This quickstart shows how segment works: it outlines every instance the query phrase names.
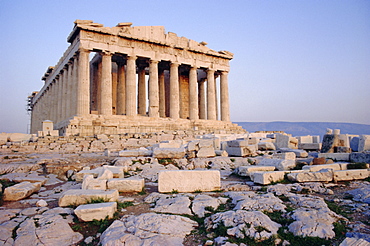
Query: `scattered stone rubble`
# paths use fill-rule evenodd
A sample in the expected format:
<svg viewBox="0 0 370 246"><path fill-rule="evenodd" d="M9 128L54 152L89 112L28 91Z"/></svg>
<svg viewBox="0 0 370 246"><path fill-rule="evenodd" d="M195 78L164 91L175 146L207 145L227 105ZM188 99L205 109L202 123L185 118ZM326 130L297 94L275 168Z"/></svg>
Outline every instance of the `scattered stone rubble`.
<svg viewBox="0 0 370 246"><path fill-rule="evenodd" d="M81 243L97 245L192 245L202 243L190 238L202 226L207 232L202 236L206 245L235 245L228 241L233 238L240 240L247 238L260 242L274 239L276 245L289 245L288 241L281 239L281 231L298 236L336 240L335 225L339 222L348 226L347 238L343 238L335 245L370 245L370 226L360 221L352 221L328 207L327 202L334 202L356 213L366 221L370 221L370 185L368 181L370 174L370 138L366 135L357 136L342 134L337 130L328 130L321 144L317 136L294 137L283 133L255 133L235 135L213 135L193 136L185 131L157 134L100 135L93 137L51 137L37 138L31 135L12 135L1 141L0 174L3 206L0 210L0 245L75 245ZM114 222L100 234L84 235L77 228L80 223L89 223L97 220ZM277 213L288 220L288 224L269 215ZM127 203L133 208L119 209L121 203ZM346 187L346 191L335 193L342 187ZM341 197L331 200L327 197Z"/></svg>

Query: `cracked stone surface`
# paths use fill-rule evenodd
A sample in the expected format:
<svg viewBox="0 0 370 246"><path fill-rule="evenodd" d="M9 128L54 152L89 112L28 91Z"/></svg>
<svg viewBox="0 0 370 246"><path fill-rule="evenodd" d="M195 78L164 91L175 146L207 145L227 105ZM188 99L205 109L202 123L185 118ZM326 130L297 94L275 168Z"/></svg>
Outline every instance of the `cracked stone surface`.
<svg viewBox="0 0 370 246"><path fill-rule="evenodd" d="M128 215L119 220L114 221L110 227L102 234L100 242L103 246L114 245L170 245L181 246L185 236L189 234L198 224L194 221L185 217L177 215L158 214L152 213L146 213L136 216Z"/></svg>

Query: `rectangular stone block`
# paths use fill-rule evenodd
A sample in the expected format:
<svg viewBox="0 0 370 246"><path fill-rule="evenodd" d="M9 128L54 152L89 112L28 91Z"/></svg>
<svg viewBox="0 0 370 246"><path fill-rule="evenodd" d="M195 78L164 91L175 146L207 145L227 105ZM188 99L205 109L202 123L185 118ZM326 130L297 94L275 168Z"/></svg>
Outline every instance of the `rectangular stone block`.
<svg viewBox="0 0 370 246"><path fill-rule="evenodd" d="M248 145L250 146L240 147L234 147L226 146L226 150L230 157L231 156L237 156L242 157L254 155L257 149L255 145Z"/></svg>
<svg viewBox="0 0 370 246"><path fill-rule="evenodd" d="M350 156L350 161L353 162L361 162L370 163L370 153L351 153Z"/></svg>
<svg viewBox="0 0 370 246"><path fill-rule="evenodd" d="M77 207L74 211L74 212L79 219L79 220L84 221L103 220L108 216L109 219L113 218L113 216L117 209L117 203L115 202L108 202L106 203L100 203L81 205Z"/></svg>
<svg viewBox="0 0 370 246"><path fill-rule="evenodd" d="M265 185L270 184L273 182L278 182L284 180L285 174L288 172L282 171L272 171L270 172L252 172L250 175L251 178L254 183Z"/></svg>
<svg viewBox="0 0 370 246"><path fill-rule="evenodd" d="M358 147L358 152L367 151L365 150L370 150L370 135L360 135Z"/></svg>
<svg viewBox="0 0 370 246"><path fill-rule="evenodd" d="M364 179L369 177L370 173L367 169L354 169L350 170L346 170L334 171L334 181L344 181L359 180Z"/></svg>
<svg viewBox="0 0 370 246"><path fill-rule="evenodd" d="M59 207L63 207L71 205L77 206L76 205L86 204L93 199L101 198L107 201L108 202L113 202L118 200L119 194L117 190L91 190L75 189L71 189L63 193L59 199Z"/></svg>
<svg viewBox="0 0 370 246"><path fill-rule="evenodd" d="M227 141L227 145L230 147L247 147L249 145L248 140L230 140L232 141Z"/></svg>
<svg viewBox="0 0 370 246"><path fill-rule="evenodd" d="M306 171L315 172L319 171L323 169L331 169L336 171L337 170L342 170L341 165L336 163L334 163L332 164L313 165L306 165L302 167L302 170Z"/></svg>
<svg viewBox="0 0 370 246"><path fill-rule="evenodd" d="M275 166L240 166L236 169L236 173L241 176L250 176L250 173L254 172L263 171L273 171L275 170Z"/></svg>
<svg viewBox="0 0 370 246"><path fill-rule="evenodd" d="M170 192L174 191L183 192L208 191L219 190L221 187L220 176L220 172L216 170L173 170L169 171L160 171L158 175L158 192Z"/></svg>
<svg viewBox="0 0 370 246"><path fill-rule="evenodd" d="M185 148L154 148L153 153L153 157L156 158L169 158L180 159L185 157Z"/></svg>
<svg viewBox="0 0 370 246"><path fill-rule="evenodd" d="M152 151L149 150L145 148L141 148L139 149L135 149L123 150L119 151L119 156L122 157L148 157L152 155Z"/></svg>
<svg viewBox="0 0 370 246"><path fill-rule="evenodd" d="M204 158L215 157L216 155L215 151L213 147L203 147L199 149L197 153L197 157L200 158Z"/></svg>
<svg viewBox="0 0 370 246"><path fill-rule="evenodd" d="M296 160L296 156L294 152L285 152L283 153L275 153L273 154L273 158L279 159L292 160Z"/></svg>
<svg viewBox="0 0 370 246"><path fill-rule="evenodd" d="M300 143L298 146L299 149L308 150L313 150L317 151L320 150L322 145L320 144L322 143Z"/></svg>
<svg viewBox="0 0 370 246"><path fill-rule="evenodd" d="M119 191L120 192L141 192L143 189L145 185L145 181L143 178L133 177L128 177L130 178L109 179L107 183L108 190L109 189L115 189Z"/></svg>
<svg viewBox="0 0 370 246"><path fill-rule="evenodd" d="M333 159L335 161L349 161L350 159L350 153L319 153L318 158L323 157L327 159Z"/></svg>
<svg viewBox="0 0 370 246"><path fill-rule="evenodd" d="M183 142L182 140L170 140L168 141L163 141L158 144L158 147L161 148L180 148L182 146Z"/></svg>
<svg viewBox="0 0 370 246"><path fill-rule="evenodd" d="M39 182L33 183L26 181L25 182L19 183L9 187L5 188L3 196L3 200L6 201L17 201L28 197L35 192L39 191L41 187L41 183Z"/></svg>
<svg viewBox="0 0 370 246"><path fill-rule="evenodd" d="M297 182L329 182L333 180L333 170L331 169L323 169L317 172L305 172L293 173L289 173L287 176L289 180Z"/></svg>

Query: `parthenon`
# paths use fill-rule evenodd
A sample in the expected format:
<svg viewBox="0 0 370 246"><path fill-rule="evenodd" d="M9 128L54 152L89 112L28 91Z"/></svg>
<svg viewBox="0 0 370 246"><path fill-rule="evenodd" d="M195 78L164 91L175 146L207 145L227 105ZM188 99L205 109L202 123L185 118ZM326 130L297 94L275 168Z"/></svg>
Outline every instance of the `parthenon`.
<svg viewBox="0 0 370 246"><path fill-rule="evenodd" d="M218 133L243 132L241 127L230 122L228 83L229 61L233 58L233 54L227 51L215 51L207 47L205 42L198 42L179 36L171 32L165 33L164 26L132 26L132 23L120 23L113 27L107 27L89 20L75 20L74 27L67 40L71 44L54 67L49 67L43 77L44 85L39 92L33 94L30 100L31 120L31 133L36 133L42 129L42 122L47 120L54 121L54 130L59 130L59 135L79 135L84 136L98 134L117 134L141 132L157 132L165 130L198 130Z"/></svg>

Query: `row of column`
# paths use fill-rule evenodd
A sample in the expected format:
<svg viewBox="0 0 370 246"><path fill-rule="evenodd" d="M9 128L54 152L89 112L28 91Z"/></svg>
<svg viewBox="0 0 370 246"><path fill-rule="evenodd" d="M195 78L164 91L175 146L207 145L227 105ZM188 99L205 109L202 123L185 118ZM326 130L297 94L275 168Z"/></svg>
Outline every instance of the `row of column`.
<svg viewBox="0 0 370 246"><path fill-rule="evenodd" d="M70 59L53 79L49 83L48 78L45 78L48 84L46 88L37 96L37 100L32 102L32 121L31 131L34 132L38 129L42 129L42 121L46 120L50 120L57 123L74 115L78 114L77 105L78 88L77 88L80 81L79 78L85 78L79 72L83 71L85 63L83 62L89 62L89 52L85 50L85 56L77 54ZM79 101L84 102L85 98ZM80 54L84 52L80 50ZM84 82L88 84L88 81ZM83 60L84 57L86 61Z"/></svg>
<svg viewBox="0 0 370 246"><path fill-rule="evenodd" d="M180 118L180 106L179 63L171 61L169 71L169 86L165 81L165 75L163 69L158 69L159 60L149 59L149 77L147 89L145 78L146 72L144 67L136 65L137 56L127 56L126 65L117 61L117 93L116 114L129 116L146 115L146 93L148 89L148 117L164 117L168 116L173 119ZM56 123L75 115L81 116L90 114L91 91L90 86L90 51L81 48L60 71L38 97L37 101L33 103L32 122L41 122L45 120L51 120ZM192 66L189 71L189 119L194 120L200 119L217 120L217 101L215 81L215 70L207 68L207 90L203 82L198 81L197 67ZM99 92L98 114L107 115L113 115L112 106L112 53L106 52L101 52L101 70ZM229 112L228 83L227 72L221 72L220 81L220 93L221 121L230 121ZM168 115L166 115L166 103L169 99L169 104ZM169 90L169 98L166 98L166 89Z"/></svg>
<svg viewBox="0 0 370 246"><path fill-rule="evenodd" d="M146 92L148 90L148 103L149 101L148 114L149 117L166 117L165 78L163 70L158 69L159 60L149 59L149 73L148 88L146 87L145 74L146 76L145 66L136 65L137 56L127 56L126 63L126 69L122 62L117 62L117 93L116 114L131 116L147 114L147 107L146 103L147 99ZM216 95L215 70L211 69L207 69L207 92L204 91L204 83L198 82L197 67L191 67L189 73L189 119L193 120L200 119L217 120L217 99ZM113 114L112 93L112 53L101 52L101 73L99 73L100 79L98 88L97 107L98 114L107 115ZM170 76L169 81L169 117L175 119L180 118L179 63L171 62L169 72ZM229 109L228 86L227 72L221 72L220 85L220 94L221 120L225 121L229 121ZM85 108L81 113L88 113L88 109ZM85 82L88 78L81 78ZM80 86L87 86L83 82ZM204 105L207 105L207 109L203 109ZM84 95L87 101L88 95ZM206 94L206 98L201 97ZM81 73L87 75L88 73Z"/></svg>

